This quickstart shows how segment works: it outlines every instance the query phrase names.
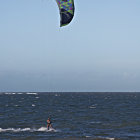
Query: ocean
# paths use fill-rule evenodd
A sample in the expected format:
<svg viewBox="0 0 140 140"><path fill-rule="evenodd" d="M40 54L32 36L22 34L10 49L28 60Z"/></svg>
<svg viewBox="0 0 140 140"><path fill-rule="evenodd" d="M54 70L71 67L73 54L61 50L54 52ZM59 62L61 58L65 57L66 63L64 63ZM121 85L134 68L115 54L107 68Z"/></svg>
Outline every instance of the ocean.
<svg viewBox="0 0 140 140"><path fill-rule="evenodd" d="M34 93L16 92L6 93L2 92L4 93L0 93L0 140L140 140L140 93L111 93L105 92L107 93L77 93L56 93L58 92L52 93ZM46 120L51 117L53 129L47 130L47 125Z"/></svg>

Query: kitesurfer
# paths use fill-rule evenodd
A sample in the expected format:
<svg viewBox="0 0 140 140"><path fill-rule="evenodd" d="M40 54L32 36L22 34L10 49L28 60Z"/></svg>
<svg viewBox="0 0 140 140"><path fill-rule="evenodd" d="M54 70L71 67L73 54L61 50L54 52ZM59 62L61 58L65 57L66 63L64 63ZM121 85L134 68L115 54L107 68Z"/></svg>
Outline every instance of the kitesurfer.
<svg viewBox="0 0 140 140"><path fill-rule="evenodd" d="M47 128L49 131L50 127L52 128L51 122L52 123L50 118L48 118L47 121Z"/></svg>

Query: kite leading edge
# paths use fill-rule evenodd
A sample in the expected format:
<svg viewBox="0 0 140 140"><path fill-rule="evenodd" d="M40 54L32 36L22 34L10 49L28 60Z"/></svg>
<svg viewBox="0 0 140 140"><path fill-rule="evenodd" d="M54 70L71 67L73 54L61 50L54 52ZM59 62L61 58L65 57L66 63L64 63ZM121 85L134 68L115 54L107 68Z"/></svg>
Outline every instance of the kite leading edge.
<svg viewBox="0 0 140 140"><path fill-rule="evenodd" d="M61 17L60 23L60 27L67 25L72 21L74 14L74 0L56 0L57 3L59 8L60 14L60 19Z"/></svg>

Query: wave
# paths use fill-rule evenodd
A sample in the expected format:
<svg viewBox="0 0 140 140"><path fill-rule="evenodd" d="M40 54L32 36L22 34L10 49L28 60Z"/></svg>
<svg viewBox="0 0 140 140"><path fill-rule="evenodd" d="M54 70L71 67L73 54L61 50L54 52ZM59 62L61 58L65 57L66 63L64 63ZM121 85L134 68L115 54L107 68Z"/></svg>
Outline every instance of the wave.
<svg viewBox="0 0 140 140"><path fill-rule="evenodd" d="M59 132L59 131L53 128L50 128L48 131L47 127L43 127L39 128L38 129L36 128L8 128L6 129L0 128L0 133L3 132L21 132L25 131L32 132Z"/></svg>
<svg viewBox="0 0 140 140"><path fill-rule="evenodd" d="M23 94L34 95L38 95L38 93L30 92L25 93L19 92L6 92L4 93L0 93L2 96L2 94L9 95L19 95Z"/></svg>
<svg viewBox="0 0 140 140"><path fill-rule="evenodd" d="M97 107L94 105L92 105L88 108L92 108L90 109L95 108Z"/></svg>
<svg viewBox="0 0 140 140"><path fill-rule="evenodd" d="M119 139L113 138L105 137L99 137L94 140L121 140Z"/></svg>
<svg viewBox="0 0 140 140"><path fill-rule="evenodd" d="M11 92L7 92L2 94L9 95L14 95L18 94L19 95L24 94L20 92L18 93L13 92L9 93Z"/></svg>
<svg viewBox="0 0 140 140"><path fill-rule="evenodd" d="M89 123L93 124L101 124L103 122L97 121L93 121Z"/></svg>
<svg viewBox="0 0 140 140"><path fill-rule="evenodd" d="M15 95L17 93L5 93L3 94L10 95Z"/></svg>
<svg viewBox="0 0 140 140"><path fill-rule="evenodd" d="M20 95L20 94L24 94L22 93L16 93Z"/></svg>
<svg viewBox="0 0 140 140"><path fill-rule="evenodd" d="M90 106L89 108L93 109L97 107L94 106Z"/></svg>
<svg viewBox="0 0 140 140"><path fill-rule="evenodd" d="M28 92L28 93L25 94L37 95L37 93Z"/></svg>
<svg viewBox="0 0 140 140"><path fill-rule="evenodd" d="M96 138L92 140L118 140L114 138L105 137L107 138L100 137L102 138ZM86 136L86 138L91 138L91 136Z"/></svg>
<svg viewBox="0 0 140 140"><path fill-rule="evenodd" d="M35 97L37 99L40 97Z"/></svg>

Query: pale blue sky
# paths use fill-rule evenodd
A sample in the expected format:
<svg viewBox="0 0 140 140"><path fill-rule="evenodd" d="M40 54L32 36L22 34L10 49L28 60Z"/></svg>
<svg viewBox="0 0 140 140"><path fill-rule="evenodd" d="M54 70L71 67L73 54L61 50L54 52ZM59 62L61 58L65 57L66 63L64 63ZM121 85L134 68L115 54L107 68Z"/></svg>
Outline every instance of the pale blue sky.
<svg viewBox="0 0 140 140"><path fill-rule="evenodd" d="M58 8L55 0L0 0L0 91L4 91L8 92L13 91L87 91L140 91L140 7L140 0L75 0L75 16L71 24L62 28L59 27L60 18Z"/></svg>

